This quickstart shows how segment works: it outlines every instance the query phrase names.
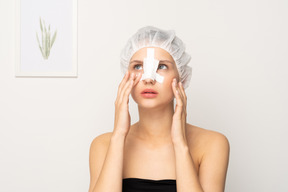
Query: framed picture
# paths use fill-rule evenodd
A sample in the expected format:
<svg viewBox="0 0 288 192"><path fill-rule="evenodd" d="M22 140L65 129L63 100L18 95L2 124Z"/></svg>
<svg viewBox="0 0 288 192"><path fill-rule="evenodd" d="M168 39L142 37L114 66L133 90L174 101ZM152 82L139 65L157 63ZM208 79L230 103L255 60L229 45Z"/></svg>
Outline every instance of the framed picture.
<svg viewBox="0 0 288 192"><path fill-rule="evenodd" d="M67 77L77 77L77 0L16 0L16 53L15 76L18 77L25 76L52 77L56 76Z"/></svg>

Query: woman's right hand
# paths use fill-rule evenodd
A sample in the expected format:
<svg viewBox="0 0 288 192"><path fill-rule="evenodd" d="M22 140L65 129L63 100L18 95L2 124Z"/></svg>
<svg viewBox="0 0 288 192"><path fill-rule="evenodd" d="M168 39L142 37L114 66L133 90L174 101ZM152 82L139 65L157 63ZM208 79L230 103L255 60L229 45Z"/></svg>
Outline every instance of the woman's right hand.
<svg viewBox="0 0 288 192"><path fill-rule="evenodd" d="M118 91L117 96L115 103L115 113L114 126L113 135L117 135L119 134L125 137L126 137L128 133L130 128L131 118L130 116L128 102L129 104L129 96L133 87L138 83L141 77L142 73L138 73L136 76L133 72L130 76L131 71L127 71L121 82L118 87Z"/></svg>

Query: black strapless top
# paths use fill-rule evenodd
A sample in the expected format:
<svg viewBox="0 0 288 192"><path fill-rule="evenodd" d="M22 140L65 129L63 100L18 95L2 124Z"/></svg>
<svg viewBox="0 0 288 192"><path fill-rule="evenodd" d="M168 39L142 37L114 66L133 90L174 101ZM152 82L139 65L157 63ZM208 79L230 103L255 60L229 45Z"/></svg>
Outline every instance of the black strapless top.
<svg viewBox="0 0 288 192"><path fill-rule="evenodd" d="M124 178L123 181L122 188L122 192L177 192L176 187L176 180L169 179L157 180L146 179L134 178Z"/></svg>

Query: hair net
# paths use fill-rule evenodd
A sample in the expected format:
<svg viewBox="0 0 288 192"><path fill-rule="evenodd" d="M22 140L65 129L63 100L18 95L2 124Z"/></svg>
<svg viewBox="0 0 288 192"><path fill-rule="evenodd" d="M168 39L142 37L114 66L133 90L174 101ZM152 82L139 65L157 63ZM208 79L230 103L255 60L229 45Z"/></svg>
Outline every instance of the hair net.
<svg viewBox="0 0 288 192"><path fill-rule="evenodd" d="M126 45L121 52L120 61L121 70L124 74L128 69L131 57L140 49L146 47L158 47L163 49L169 53L175 61L178 72L180 77L180 81L182 82L184 88L187 88L190 82L192 75L192 68L187 64L191 61L191 56L185 52L185 46L181 39L176 36L174 30L164 30L151 26L145 26L147 27L140 28L128 41Z"/></svg>

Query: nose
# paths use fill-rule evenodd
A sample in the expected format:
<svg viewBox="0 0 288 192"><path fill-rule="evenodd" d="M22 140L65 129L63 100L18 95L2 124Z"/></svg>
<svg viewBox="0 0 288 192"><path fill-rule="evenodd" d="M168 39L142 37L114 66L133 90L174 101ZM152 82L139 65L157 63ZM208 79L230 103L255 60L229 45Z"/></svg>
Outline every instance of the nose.
<svg viewBox="0 0 288 192"><path fill-rule="evenodd" d="M155 84L155 80L151 79L152 78L148 78L143 80L144 84L149 84L150 83L154 85Z"/></svg>

